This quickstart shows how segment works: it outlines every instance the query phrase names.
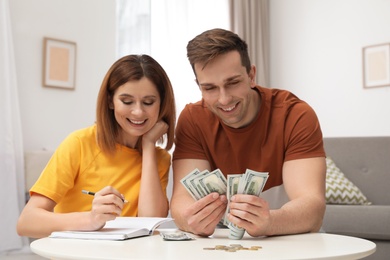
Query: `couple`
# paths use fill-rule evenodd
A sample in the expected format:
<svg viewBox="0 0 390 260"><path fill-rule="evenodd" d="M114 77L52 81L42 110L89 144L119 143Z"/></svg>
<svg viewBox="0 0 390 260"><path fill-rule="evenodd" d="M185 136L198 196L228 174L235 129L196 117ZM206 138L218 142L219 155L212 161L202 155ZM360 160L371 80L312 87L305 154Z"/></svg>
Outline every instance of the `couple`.
<svg viewBox="0 0 390 260"><path fill-rule="evenodd" d="M98 230L117 216L166 217L169 209L166 191L171 158L168 152L176 138L172 161L174 184L170 207L172 216L180 229L202 236L211 235L223 216L227 206L226 196L212 193L196 202L179 181L195 168L202 170L219 168L224 174L243 173L247 168L270 173L264 190L264 197L237 194L230 199L228 220L244 229L253 237L313 232L320 230L325 209L325 157L320 126L315 113L311 107L288 91L259 87L255 82L256 67L250 63L247 44L234 33L221 29L213 29L201 33L187 44L187 54L203 99L195 104L188 104L181 113L174 131L176 119L173 90L169 78L161 66L152 58L147 55L131 55L123 57L113 64L104 78L97 100L97 117L95 125L71 133L56 150L40 177L30 191L31 197L21 214L17 227L18 235L37 238L47 236L53 231L72 230ZM93 197L81 194L82 189L96 192ZM165 149L155 146L158 141L165 144Z"/></svg>

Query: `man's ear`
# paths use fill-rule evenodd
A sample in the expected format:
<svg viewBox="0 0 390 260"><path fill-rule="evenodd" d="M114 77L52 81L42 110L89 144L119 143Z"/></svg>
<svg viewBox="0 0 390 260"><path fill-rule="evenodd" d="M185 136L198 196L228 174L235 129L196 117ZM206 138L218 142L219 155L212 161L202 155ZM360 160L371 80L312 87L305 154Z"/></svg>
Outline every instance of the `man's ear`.
<svg viewBox="0 0 390 260"><path fill-rule="evenodd" d="M252 88L256 86L256 68L254 64L253 66L252 64L251 69L249 73L249 75L251 82L251 86Z"/></svg>

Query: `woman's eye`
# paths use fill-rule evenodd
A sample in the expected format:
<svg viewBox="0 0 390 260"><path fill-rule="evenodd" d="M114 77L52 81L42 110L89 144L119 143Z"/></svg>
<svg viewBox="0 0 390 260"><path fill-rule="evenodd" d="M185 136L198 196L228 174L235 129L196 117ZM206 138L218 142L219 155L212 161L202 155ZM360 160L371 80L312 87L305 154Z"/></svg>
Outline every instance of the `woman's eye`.
<svg viewBox="0 0 390 260"><path fill-rule="evenodd" d="M122 103L126 105L128 105L132 104L132 101L128 101L122 100Z"/></svg>
<svg viewBox="0 0 390 260"><path fill-rule="evenodd" d="M152 101L148 102L144 102L144 105L149 106L153 105L155 103Z"/></svg>

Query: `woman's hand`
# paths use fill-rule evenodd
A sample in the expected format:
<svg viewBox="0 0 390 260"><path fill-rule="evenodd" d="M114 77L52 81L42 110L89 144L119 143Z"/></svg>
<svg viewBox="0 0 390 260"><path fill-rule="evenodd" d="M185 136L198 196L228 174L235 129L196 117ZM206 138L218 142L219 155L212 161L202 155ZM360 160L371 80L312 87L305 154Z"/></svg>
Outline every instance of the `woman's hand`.
<svg viewBox="0 0 390 260"><path fill-rule="evenodd" d="M167 133L168 128L168 124L161 120L160 120L146 133L143 135L142 140L143 144L145 144L149 142L155 145L156 142L166 133Z"/></svg>
<svg viewBox="0 0 390 260"><path fill-rule="evenodd" d="M92 202L92 208L90 214L90 221L92 230L96 230L100 229L104 226L107 221L112 220L121 215L124 203L124 197L119 191L114 188L110 186L106 186L106 187L99 191L95 193L94 198Z"/></svg>

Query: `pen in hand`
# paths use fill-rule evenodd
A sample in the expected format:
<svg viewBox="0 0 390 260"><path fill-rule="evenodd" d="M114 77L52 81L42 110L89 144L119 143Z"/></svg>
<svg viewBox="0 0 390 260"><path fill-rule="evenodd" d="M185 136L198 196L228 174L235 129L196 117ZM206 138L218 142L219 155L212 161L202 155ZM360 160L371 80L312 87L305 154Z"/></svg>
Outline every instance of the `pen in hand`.
<svg viewBox="0 0 390 260"><path fill-rule="evenodd" d="M95 192L88 191L86 190L82 190L82 193L89 195L90 195L94 196L95 194ZM123 198L122 198L122 201L125 203L129 202L125 199Z"/></svg>

